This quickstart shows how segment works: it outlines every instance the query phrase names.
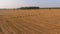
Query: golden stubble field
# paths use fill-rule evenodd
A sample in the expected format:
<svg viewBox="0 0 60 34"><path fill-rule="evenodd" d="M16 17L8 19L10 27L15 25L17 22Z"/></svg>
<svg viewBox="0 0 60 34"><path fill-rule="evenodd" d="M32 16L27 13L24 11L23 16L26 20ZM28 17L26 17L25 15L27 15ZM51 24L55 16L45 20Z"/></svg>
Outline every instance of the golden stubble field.
<svg viewBox="0 0 60 34"><path fill-rule="evenodd" d="M34 10L0 10L0 34L60 34L60 9L35 9L37 10L32 9Z"/></svg>

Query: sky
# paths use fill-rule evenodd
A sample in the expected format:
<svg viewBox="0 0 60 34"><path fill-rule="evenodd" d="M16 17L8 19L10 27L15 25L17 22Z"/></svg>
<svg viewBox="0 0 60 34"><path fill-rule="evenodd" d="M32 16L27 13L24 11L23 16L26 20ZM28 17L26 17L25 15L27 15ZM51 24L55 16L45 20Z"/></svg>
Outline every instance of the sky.
<svg viewBox="0 0 60 34"><path fill-rule="evenodd" d="M16 8L28 6L38 6L43 8L44 7L60 7L60 0L0 0L0 8Z"/></svg>

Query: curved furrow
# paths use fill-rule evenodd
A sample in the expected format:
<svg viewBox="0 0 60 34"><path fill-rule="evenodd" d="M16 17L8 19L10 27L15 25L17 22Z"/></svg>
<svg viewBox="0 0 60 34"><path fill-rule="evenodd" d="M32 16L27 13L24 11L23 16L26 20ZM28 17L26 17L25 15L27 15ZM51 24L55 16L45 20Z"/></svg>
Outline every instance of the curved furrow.
<svg viewBox="0 0 60 34"><path fill-rule="evenodd" d="M22 23L22 25L30 30L30 29L34 31L31 32L35 32L38 33L36 32L41 33L46 33L47 34L47 33L45 29L41 30L43 27L38 26L40 25L37 26L36 24L26 23ZM44 30L45 30L45 31L44 32Z"/></svg>
<svg viewBox="0 0 60 34"><path fill-rule="evenodd" d="M23 29L18 27L19 26L15 26L17 25L13 23L10 27L11 27L11 28L14 32L14 34L20 34L24 33Z"/></svg>
<svg viewBox="0 0 60 34"><path fill-rule="evenodd" d="M22 29L20 30L25 34L31 34L31 30L30 32L28 28L27 30L27 28L22 25L24 24L20 25L22 24L17 24L16 22L15 27L19 29L19 30ZM24 32L25 32L26 33L24 33Z"/></svg>
<svg viewBox="0 0 60 34"><path fill-rule="evenodd" d="M22 23L24 24L20 24L17 26L22 25L25 30L27 33L25 34L28 34L29 31L29 34L33 34L34 32L34 34L39 33L40 34L42 32L35 30L33 29L35 28L28 26L29 25Z"/></svg>
<svg viewBox="0 0 60 34"><path fill-rule="evenodd" d="M0 25L0 34L4 34L4 33L2 29Z"/></svg>
<svg viewBox="0 0 60 34"><path fill-rule="evenodd" d="M26 22L21 24L27 24L28 27L30 26L30 27L36 28L36 29L46 32L47 34L48 30L45 28L39 25L38 23L29 22L29 20L23 20L23 22ZM45 25L44 23L43 25ZM43 30L40 29L43 29ZM26 26L26 25L25 25ZM45 30L45 31L44 30Z"/></svg>
<svg viewBox="0 0 60 34"><path fill-rule="evenodd" d="M30 25L28 25L29 23L27 23L27 21L22 20L23 23L20 23L20 22L16 24L19 24L20 25L20 24L23 25L25 28L28 28L30 30L31 29L31 30L34 30L34 28L33 27L31 27L32 25L31 26ZM35 30L36 32L37 30ZM32 31L33 33L34 31ZM34 25L36 25L34 24ZM38 32L39 32L40 30ZM25 26L26 26L26 27ZM32 29L31 28L32 28ZM41 33L41 32L40 33Z"/></svg>
<svg viewBox="0 0 60 34"><path fill-rule="evenodd" d="M19 25L15 23L14 25L13 23L14 27L12 29L20 31L24 34L27 34L25 33L30 34L28 30L25 30L28 28L26 28L20 24ZM21 33L20 32L20 34L21 34Z"/></svg>

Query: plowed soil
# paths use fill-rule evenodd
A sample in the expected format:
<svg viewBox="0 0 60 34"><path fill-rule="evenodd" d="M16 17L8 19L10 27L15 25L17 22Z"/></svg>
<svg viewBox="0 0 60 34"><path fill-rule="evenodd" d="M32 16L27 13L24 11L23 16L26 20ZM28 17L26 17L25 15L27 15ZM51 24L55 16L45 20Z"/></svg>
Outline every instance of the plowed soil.
<svg viewBox="0 0 60 34"><path fill-rule="evenodd" d="M0 34L60 34L60 9L35 9L37 10L32 9L34 10L0 10Z"/></svg>

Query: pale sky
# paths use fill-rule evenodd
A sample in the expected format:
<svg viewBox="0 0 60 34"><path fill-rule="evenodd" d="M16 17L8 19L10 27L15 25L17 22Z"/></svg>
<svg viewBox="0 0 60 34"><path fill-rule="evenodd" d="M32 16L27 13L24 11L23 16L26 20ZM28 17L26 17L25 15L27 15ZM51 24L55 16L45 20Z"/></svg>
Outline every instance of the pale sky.
<svg viewBox="0 0 60 34"><path fill-rule="evenodd" d="M24 6L33 6L46 7L60 7L60 0L0 0L0 8L16 8Z"/></svg>

